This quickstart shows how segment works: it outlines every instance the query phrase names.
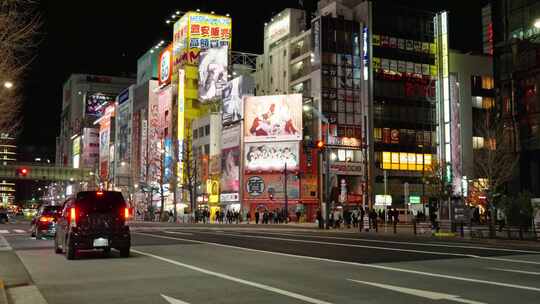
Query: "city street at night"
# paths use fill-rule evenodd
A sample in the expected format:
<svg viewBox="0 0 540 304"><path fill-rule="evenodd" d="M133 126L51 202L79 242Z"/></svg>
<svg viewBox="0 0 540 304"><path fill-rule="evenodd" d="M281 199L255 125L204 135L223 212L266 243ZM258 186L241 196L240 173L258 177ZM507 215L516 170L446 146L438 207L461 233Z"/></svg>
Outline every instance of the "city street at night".
<svg viewBox="0 0 540 304"><path fill-rule="evenodd" d="M519 247L427 239L363 236L357 233L323 232L311 229L264 228L245 225L241 227L136 227L132 228L132 255L128 258L120 258L114 250L108 257L99 252L81 252L75 261L67 261L63 255L54 254L51 240L35 240L24 234L5 234L5 239L25 267L12 273L13 282L7 281L8 292L20 296L37 296L29 286L35 285L47 303L158 303L379 303L506 303L519 299L520 303L534 303L540 292L540 250L523 245ZM2 248L1 254L10 253ZM14 262L8 268L17 266Z"/></svg>

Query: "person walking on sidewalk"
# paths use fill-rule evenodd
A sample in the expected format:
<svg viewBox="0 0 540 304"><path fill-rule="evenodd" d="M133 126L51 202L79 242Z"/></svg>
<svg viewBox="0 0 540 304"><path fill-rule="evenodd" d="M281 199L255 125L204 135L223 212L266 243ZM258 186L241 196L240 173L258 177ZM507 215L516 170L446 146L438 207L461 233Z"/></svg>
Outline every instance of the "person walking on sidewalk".
<svg viewBox="0 0 540 304"><path fill-rule="evenodd" d="M256 210L255 215L255 223L258 224L259 224L259 219L260 215L258 210Z"/></svg>
<svg viewBox="0 0 540 304"><path fill-rule="evenodd" d="M322 213L320 209L317 209L316 215L316 219L318 224L319 229L323 229L324 225L322 215Z"/></svg>
<svg viewBox="0 0 540 304"><path fill-rule="evenodd" d="M250 224L251 216L251 212L249 211L247 211L246 218L247 224Z"/></svg>

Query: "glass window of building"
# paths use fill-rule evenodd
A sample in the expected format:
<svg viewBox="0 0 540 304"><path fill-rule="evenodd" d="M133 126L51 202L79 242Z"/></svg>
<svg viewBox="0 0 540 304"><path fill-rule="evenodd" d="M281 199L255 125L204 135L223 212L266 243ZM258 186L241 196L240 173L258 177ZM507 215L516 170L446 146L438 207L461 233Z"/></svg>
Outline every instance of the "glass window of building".
<svg viewBox="0 0 540 304"><path fill-rule="evenodd" d="M484 147L484 138L482 137L478 137L474 136L472 140L473 140L473 149L483 149Z"/></svg>
<svg viewBox="0 0 540 304"><path fill-rule="evenodd" d="M210 125L206 125L205 128L205 134L206 136L210 135Z"/></svg>
<svg viewBox="0 0 540 304"><path fill-rule="evenodd" d="M199 129L199 137L201 137L201 139L204 135L204 129L205 128L201 127Z"/></svg>
<svg viewBox="0 0 540 304"><path fill-rule="evenodd" d="M197 139L198 137L198 131L199 130L195 129L193 131L193 139Z"/></svg>
<svg viewBox="0 0 540 304"><path fill-rule="evenodd" d="M483 76L482 79L482 89L493 89L494 87L494 82L493 77L489 76Z"/></svg>

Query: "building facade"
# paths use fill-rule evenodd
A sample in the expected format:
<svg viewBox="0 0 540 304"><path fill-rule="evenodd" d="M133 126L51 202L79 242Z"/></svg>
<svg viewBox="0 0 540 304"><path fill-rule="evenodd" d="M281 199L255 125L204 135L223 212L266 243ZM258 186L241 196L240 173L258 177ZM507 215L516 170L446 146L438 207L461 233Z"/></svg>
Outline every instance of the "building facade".
<svg viewBox="0 0 540 304"><path fill-rule="evenodd" d="M9 165L13 163L17 160L17 150L16 139L5 133L0 133L0 165ZM0 206L6 207L14 202L15 198L15 182L7 180L0 180Z"/></svg>
<svg viewBox="0 0 540 304"><path fill-rule="evenodd" d="M514 181L511 186L514 192L525 190L529 191L537 198L540 194L540 100L538 92L540 57L540 47L539 43L540 31L540 2L527 0L497 0L492 2L491 13L493 17L494 63L494 71L496 94L496 104L505 120L506 128L512 131L508 141L514 148L519 157L519 164Z"/></svg>

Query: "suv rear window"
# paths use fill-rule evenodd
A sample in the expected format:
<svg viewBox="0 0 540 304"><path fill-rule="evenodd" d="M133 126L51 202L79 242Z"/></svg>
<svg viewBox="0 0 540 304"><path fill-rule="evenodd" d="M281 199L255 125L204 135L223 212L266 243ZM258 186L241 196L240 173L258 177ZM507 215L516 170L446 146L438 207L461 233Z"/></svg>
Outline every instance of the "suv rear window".
<svg viewBox="0 0 540 304"><path fill-rule="evenodd" d="M81 209L88 213L117 213L121 211L121 209L126 207L125 200L120 192L110 192L104 191L99 194L96 192L82 192L77 194L76 202L76 206Z"/></svg>
<svg viewBox="0 0 540 304"><path fill-rule="evenodd" d="M50 216L55 215L57 215L62 212L62 206L45 206L43 210L42 215Z"/></svg>

